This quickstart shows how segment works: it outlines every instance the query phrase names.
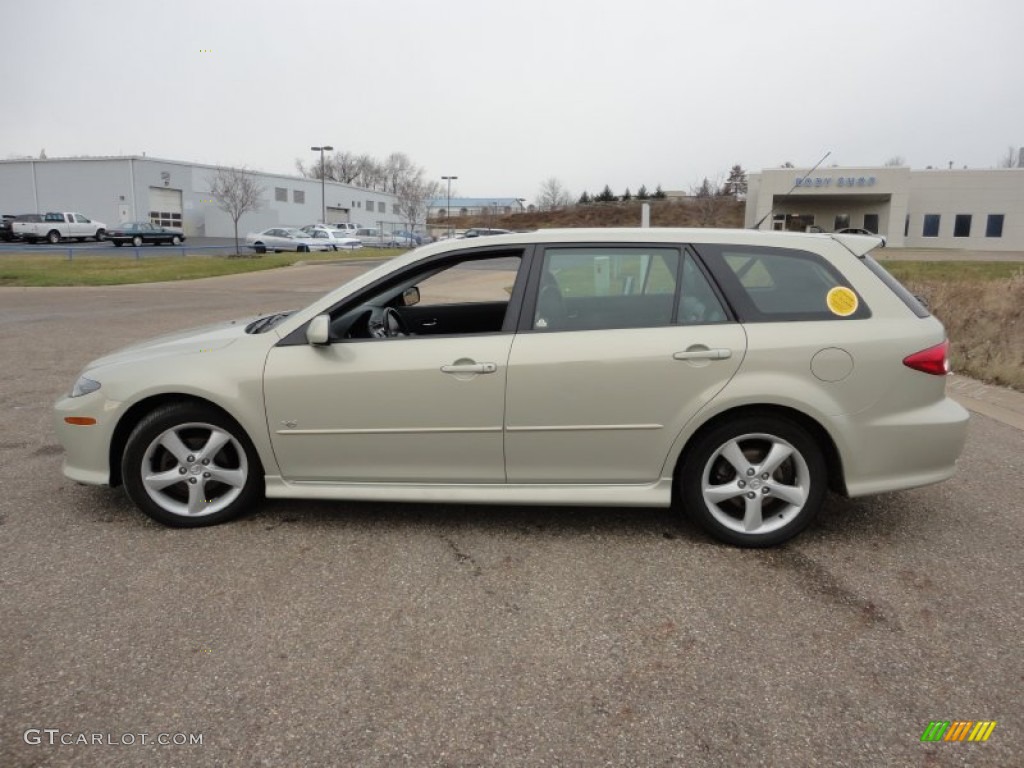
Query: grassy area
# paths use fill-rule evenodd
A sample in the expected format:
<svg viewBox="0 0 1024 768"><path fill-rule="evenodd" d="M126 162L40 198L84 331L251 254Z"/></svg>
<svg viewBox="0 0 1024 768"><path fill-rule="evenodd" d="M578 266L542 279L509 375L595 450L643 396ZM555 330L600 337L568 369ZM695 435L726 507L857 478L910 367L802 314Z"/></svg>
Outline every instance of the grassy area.
<svg viewBox="0 0 1024 768"><path fill-rule="evenodd" d="M1024 392L1024 273L1018 264L1017 271L1011 278L981 277L974 279L917 278L903 281L909 290L926 299L933 314L943 322L951 342L951 362L954 371L992 383L1009 386Z"/></svg>
<svg viewBox="0 0 1024 768"><path fill-rule="evenodd" d="M95 255L83 250L76 251L73 260L68 260L66 252L34 253L0 253L0 286L46 287L67 286L108 285L184 280L259 271L286 266L302 261L349 259L360 260L393 257L397 251L365 248L353 251L272 254L236 257L187 254L183 257L178 250L140 249L141 258L135 259L132 249L116 257Z"/></svg>
<svg viewBox="0 0 1024 768"><path fill-rule="evenodd" d="M1003 280L1024 274L1024 264L1017 262L973 261L901 261L887 258L881 261L885 268L899 280L904 283L921 280L942 282Z"/></svg>

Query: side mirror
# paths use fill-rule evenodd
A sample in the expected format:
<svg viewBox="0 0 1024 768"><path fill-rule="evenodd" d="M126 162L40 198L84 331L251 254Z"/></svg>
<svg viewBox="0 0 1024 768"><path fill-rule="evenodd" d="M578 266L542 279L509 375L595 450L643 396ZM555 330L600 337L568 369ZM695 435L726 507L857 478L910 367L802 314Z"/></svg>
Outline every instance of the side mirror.
<svg viewBox="0 0 1024 768"><path fill-rule="evenodd" d="M306 335L306 339L310 345L325 345L329 343L330 327L330 317L326 314L322 314L313 318L307 326Z"/></svg>
<svg viewBox="0 0 1024 768"><path fill-rule="evenodd" d="M417 305L420 301L420 292L418 287L414 286L405 290L402 295L403 306L407 307Z"/></svg>

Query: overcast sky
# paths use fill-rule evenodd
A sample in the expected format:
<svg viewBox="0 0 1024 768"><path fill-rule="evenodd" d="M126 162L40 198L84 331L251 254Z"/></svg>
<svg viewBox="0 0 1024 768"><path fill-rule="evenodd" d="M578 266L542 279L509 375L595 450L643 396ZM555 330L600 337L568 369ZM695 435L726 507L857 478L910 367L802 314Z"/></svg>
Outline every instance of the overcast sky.
<svg viewBox="0 0 1024 768"><path fill-rule="evenodd" d="M685 189L738 163L750 172L790 161L806 168L831 149L828 164L878 165L899 154L913 167L992 167L1009 146L1024 145L1024 4L1016 0L860 0L856 3L827 0L506 0L287 0L172 0L4 0L0 70L4 104L0 127L0 157L136 154L293 174L295 159L313 160L309 147L321 143L382 158L392 151L404 151L431 176L458 175L452 194L533 198L545 177L558 177L572 192L647 188Z"/></svg>

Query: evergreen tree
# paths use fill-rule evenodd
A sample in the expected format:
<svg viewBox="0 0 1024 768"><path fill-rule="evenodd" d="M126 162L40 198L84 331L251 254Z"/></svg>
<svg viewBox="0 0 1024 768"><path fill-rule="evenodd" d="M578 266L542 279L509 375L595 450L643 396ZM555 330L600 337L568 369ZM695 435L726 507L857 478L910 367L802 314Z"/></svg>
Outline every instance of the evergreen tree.
<svg viewBox="0 0 1024 768"><path fill-rule="evenodd" d="M624 202L632 200L632 195L629 188L627 187L621 199Z"/></svg>
<svg viewBox="0 0 1024 768"><path fill-rule="evenodd" d="M664 199L667 197L665 193L662 189L660 183L656 189L652 196L652 199Z"/></svg>
<svg viewBox="0 0 1024 768"><path fill-rule="evenodd" d="M738 163L732 167L727 180L722 191L723 194L734 197L739 197L747 192L748 185L747 180L747 174Z"/></svg>
<svg viewBox="0 0 1024 768"><path fill-rule="evenodd" d="M617 198L611 190L609 185L607 183L601 193L594 197L594 202L611 202L616 201Z"/></svg>
<svg viewBox="0 0 1024 768"><path fill-rule="evenodd" d="M584 191L579 198L578 204L582 205L584 204L588 204L592 202L591 198L588 193Z"/></svg>
<svg viewBox="0 0 1024 768"><path fill-rule="evenodd" d="M635 197L639 200L647 200L650 196L645 185L641 185Z"/></svg>

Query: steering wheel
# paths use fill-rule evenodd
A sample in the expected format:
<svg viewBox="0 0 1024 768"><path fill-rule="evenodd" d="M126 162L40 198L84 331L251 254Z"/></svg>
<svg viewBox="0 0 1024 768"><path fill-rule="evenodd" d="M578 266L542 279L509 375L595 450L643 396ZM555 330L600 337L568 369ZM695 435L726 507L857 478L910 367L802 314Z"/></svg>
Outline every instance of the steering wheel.
<svg viewBox="0 0 1024 768"><path fill-rule="evenodd" d="M409 335L407 326L399 313L392 307L374 309L368 321L368 328L371 338L388 338L401 337Z"/></svg>

